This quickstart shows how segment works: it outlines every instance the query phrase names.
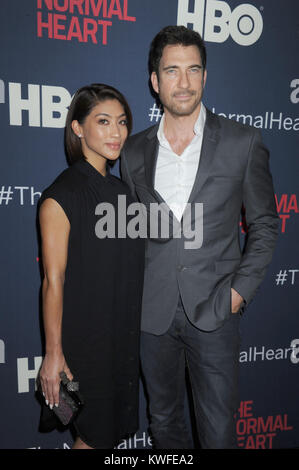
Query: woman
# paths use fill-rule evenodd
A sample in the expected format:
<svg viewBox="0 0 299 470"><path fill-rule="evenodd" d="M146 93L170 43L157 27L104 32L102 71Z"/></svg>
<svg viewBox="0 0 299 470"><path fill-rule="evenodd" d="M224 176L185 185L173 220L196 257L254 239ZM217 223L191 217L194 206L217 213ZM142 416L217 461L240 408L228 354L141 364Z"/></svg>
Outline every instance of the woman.
<svg viewBox="0 0 299 470"><path fill-rule="evenodd" d="M131 112L125 99L119 91L107 85L96 84L82 88L75 94L69 109L66 125L66 148L71 164L42 195L40 202L40 220L44 274L43 287L43 312L46 343L46 352L40 372L40 380L46 402L51 409L59 403L59 372L64 371L68 377L79 382L84 405L74 422L77 435L73 448L113 448L126 435L136 432L138 425L138 374L139 318L143 277L143 240L127 238L101 238L95 228L99 218L95 211L99 203L109 203L114 207L116 224L118 219L117 202L120 194L128 206L132 201L128 187L117 178L109 174L108 164L116 161L132 126Z"/></svg>

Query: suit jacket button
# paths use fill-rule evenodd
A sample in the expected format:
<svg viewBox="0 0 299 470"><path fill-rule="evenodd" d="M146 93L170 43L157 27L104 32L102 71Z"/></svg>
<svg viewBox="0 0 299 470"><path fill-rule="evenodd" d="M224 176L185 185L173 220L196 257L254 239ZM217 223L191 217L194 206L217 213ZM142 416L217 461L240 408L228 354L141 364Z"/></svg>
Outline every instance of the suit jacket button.
<svg viewBox="0 0 299 470"><path fill-rule="evenodd" d="M186 266L180 265L178 267L178 271L180 271L181 272L186 270L188 268Z"/></svg>

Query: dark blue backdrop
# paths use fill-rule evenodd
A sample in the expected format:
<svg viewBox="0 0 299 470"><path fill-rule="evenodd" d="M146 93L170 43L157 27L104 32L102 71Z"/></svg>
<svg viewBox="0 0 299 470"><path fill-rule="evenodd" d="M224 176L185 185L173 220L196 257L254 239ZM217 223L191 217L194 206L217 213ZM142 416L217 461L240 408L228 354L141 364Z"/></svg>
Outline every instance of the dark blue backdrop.
<svg viewBox="0 0 299 470"><path fill-rule="evenodd" d="M161 117L148 88L147 53L152 37L167 24L182 24L199 29L206 39L208 58L208 77L204 103L215 112L260 128L271 153L271 163L281 227L277 249L263 284L242 320L241 385L241 401L237 421L239 445L244 448L290 448L299 446L298 394L299 340L298 292L299 282L298 232L299 224L298 185L299 168L298 155L299 117L298 26L299 4L297 0L250 0L246 4L239 0L84 0L80 2L71 0L2 0L0 20L1 47L0 70L0 121L2 149L0 163L1 258L0 341L0 448L68 448L73 444L70 432L45 434L38 433L39 406L34 396L34 379L41 362L42 349L39 292L41 282L36 224L36 206L40 193L66 165L63 146L64 118L71 96L80 86L94 82L106 82L120 89L127 97L134 115L134 133L155 123ZM135 438L120 444L120 448L149 447L144 395L141 388L141 414L140 429Z"/></svg>

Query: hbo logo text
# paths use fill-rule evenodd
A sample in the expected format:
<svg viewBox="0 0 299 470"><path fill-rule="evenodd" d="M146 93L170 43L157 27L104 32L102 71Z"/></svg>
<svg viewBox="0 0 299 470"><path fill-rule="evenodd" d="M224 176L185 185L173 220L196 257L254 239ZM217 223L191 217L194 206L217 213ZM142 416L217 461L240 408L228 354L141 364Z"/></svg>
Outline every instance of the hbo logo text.
<svg viewBox="0 0 299 470"><path fill-rule="evenodd" d="M249 46L255 43L259 38L263 30L263 19L258 9L249 3L239 5L232 11L228 3L222 0L194 0L194 12L189 12L189 0L178 0L178 5L177 24L187 26L192 24L194 30L198 31L206 41L221 43L225 41L231 36L236 43L243 46Z"/></svg>
<svg viewBox="0 0 299 470"><path fill-rule="evenodd" d="M30 127L39 127L60 128L64 127L69 105L72 97L69 92L65 88L57 86L48 86L32 84L28 84L26 88L19 83L9 83L9 107L10 125L19 126L25 125L23 121L28 122Z"/></svg>

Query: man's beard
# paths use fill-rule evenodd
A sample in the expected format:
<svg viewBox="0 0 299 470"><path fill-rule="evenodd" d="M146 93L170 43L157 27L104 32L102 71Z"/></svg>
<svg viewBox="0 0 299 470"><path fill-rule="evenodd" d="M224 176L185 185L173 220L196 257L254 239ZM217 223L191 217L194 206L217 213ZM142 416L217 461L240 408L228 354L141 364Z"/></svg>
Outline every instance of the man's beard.
<svg viewBox="0 0 299 470"><path fill-rule="evenodd" d="M192 114L196 109L200 105L202 97L202 93L201 95L197 96L196 100L189 103L180 103L176 102L173 100L163 100L163 96L159 98L164 108L168 110L170 114L180 117L181 116L188 116ZM189 92L187 93L191 96L195 95L195 92ZM174 96L178 95L181 93L177 92Z"/></svg>

